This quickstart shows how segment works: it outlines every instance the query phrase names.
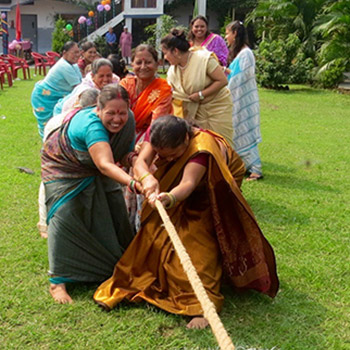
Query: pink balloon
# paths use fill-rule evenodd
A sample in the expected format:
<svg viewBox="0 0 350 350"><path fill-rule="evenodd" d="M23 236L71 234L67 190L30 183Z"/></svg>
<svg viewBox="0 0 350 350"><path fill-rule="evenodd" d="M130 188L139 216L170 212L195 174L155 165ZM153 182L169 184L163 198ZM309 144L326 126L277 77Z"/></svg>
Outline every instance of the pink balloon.
<svg viewBox="0 0 350 350"><path fill-rule="evenodd" d="M97 7L97 9L100 13L101 12L104 10L104 6L101 4L100 3Z"/></svg>
<svg viewBox="0 0 350 350"><path fill-rule="evenodd" d="M105 4L107 5L104 5L104 9L107 11L110 11L111 8L109 4Z"/></svg>
<svg viewBox="0 0 350 350"><path fill-rule="evenodd" d="M9 47L10 50L15 50L16 49L16 45L18 44L11 42L8 47Z"/></svg>
<svg viewBox="0 0 350 350"><path fill-rule="evenodd" d="M87 19L85 18L87 17L81 16L80 16L78 20L78 23L81 24L85 23Z"/></svg>
<svg viewBox="0 0 350 350"><path fill-rule="evenodd" d="M6 18L6 14L5 13L1 13L1 18L4 19Z"/></svg>

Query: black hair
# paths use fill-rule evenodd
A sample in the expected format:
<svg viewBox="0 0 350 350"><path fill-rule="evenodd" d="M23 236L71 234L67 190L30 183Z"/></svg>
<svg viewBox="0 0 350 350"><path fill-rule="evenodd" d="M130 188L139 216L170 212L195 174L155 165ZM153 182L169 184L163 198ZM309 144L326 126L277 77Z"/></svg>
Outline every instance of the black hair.
<svg viewBox="0 0 350 350"><path fill-rule="evenodd" d="M236 32L235 42L231 46L230 44L228 61L231 62L236 57L243 47L245 45L249 46L247 31L242 22L237 20L228 24L226 27L229 30L233 33Z"/></svg>
<svg viewBox="0 0 350 350"><path fill-rule="evenodd" d="M87 41L83 42L80 46L81 50L85 52L89 50L91 48L96 48L96 46L93 42L89 41Z"/></svg>
<svg viewBox="0 0 350 350"><path fill-rule="evenodd" d="M102 88L97 101L98 108L101 110L106 106L107 102L108 102L114 99L120 99L124 100L127 104L129 107L129 97L128 93L125 88L118 84L108 84Z"/></svg>
<svg viewBox="0 0 350 350"><path fill-rule="evenodd" d="M127 70L125 61L117 54L109 54L107 58L112 64L113 68L113 73L117 75L120 79L122 79L128 74L128 70Z"/></svg>
<svg viewBox="0 0 350 350"><path fill-rule="evenodd" d="M162 38L161 43L165 48L171 50L169 51L173 51L175 48L182 52L186 52L189 50L190 46L189 42L186 39L185 32L180 29L175 28L171 29L170 34L169 34Z"/></svg>
<svg viewBox="0 0 350 350"><path fill-rule="evenodd" d="M152 56L155 61L158 62L158 53L154 47L148 44L140 44L134 49L132 55L131 60L134 61L136 54L139 52L145 51L145 50L149 52Z"/></svg>
<svg viewBox="0 0 350 350"><path fill-rule="evenodd" d="M209 36L211 33L211 31L209 29L209 23L206 17L201 15L199 15L197 16L191 20L190 25L190 29L191 29L188 35L188 40L190 41L194 41L195 37L192 31L192 28L194 24L197 20L201 20L204 21L207 27L207 30L205 34L205 38Z"/></svg>
<svg viewBox="0 0 350 350"><path fill-rule="evenodd" d="M184 143L187 135L191 138L193 135L192 127L190 123L185 120L185 119L177 117L173 115L167 115L157 119L152 123L150 131L150 141L152 146L161 149L165 148L169 148L173 149L179 146Z"/></svg>
<svg viewBox="0 0 350 350"><path fill-rule="evenodd" d="M63 53L67 52L68 51L76 45L79 45L75 42L73 41L69 41L67 42L63 45L62 52Z"/></svg>

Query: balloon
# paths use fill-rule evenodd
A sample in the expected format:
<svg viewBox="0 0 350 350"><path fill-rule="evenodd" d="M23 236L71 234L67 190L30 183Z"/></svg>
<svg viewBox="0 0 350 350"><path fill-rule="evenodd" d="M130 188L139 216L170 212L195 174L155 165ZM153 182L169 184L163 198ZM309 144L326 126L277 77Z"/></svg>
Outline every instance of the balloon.
<svg viewBox="0 0 350 350"><path fill-rule="evenodd" d="M81 24L85 23L87 19L86 18L85 16L80 16L78 20L78 23Z"/></svg>
<svg viewBox="0 0 350 350"><path fill-rule="evenodd" d="M111 8L109 4L108 4L104 5L105 12L106 11L110 11Z"/></svg>
<svg viewBox="0 0 350 350"><path fill-rule="evenodd" d="M105 3L109 5L111 4L111 0L105 0Z"/></svg>
<svg viewBox="0 0 350 350"><path fill-rule="evenodd" d="M6 14L5 13L1 13L1 18L4 19L6 18Z"/></svg>
<svg viewBox="0 0 350 350"><path fill-rule="evenodd" d="M67 31L71 31L73 28L71 24L67 24L65 28Z"/></svg>
<svg viewBox="0 0 350 350"><path fill-rule="evenodd" d="M101 4L100 3L97 7L97 9L100 13L101 12L104 10L104 6Z"/></svg>
<svg viewBox="0 0 350 350"><path fill-rule="evenodd" d="M101 5L104 5L102 6L106 5L106 1L104 0L102 0L101 3Z"/></svg>
<svg viewBox="0 0 350 350"><path fill-rule="evenodd" d="M89 17L89 19L87 19L86 23L88 26L92 25L92 21Z"/></svg>
<svg viewBox="0 0 350 350"><path fill-rule="evenodd" d="M89 17L93 17L95 15L94 11L89 11L88 14Z"/></svg>

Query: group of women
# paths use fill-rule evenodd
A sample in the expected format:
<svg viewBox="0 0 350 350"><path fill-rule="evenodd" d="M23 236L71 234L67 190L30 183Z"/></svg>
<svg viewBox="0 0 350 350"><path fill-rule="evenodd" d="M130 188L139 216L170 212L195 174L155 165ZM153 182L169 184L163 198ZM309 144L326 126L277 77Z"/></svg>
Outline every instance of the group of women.
<svg viewBox="0 0 350 350"><path fill-rule="evenodd" d="M224 276L237 289L253 289L274 297L278 289L278 281L273 250L263 235L249 206L239 189L246 171L245 158L236 151L236 127L232 120L232 100L225 73L229 73L230 80L245 73L248 64L244 55L239 53L249 48L244 43L238 51L236 43L241 35L234 22L227 27L226 37L231 48L230 57L234 59L229 68L221 65L213 52L196 46L206 41L192 39L192 47L181 31L175 29L161 41L162 50L170 65L167 81L157 76L158 54L150 45L138 45L132 56L133 75L128 75L119 81L113 74L113 66L104 59L93 60L90 73L82 80L79 70L77 84L69 85L71 93L55 106L61 115L59 123L49 131L42 149L42 179L45 190L45 202L47 210L50 292L53 298L60 303L73 302L66 289L66 283L83 282L103 282L94 294L94 301L108 311L124 299L137 302L143 300L172 313L193 316L188 328L204 328L208 323L202 316L202 309L188 281L154 206L156 200L161 201L186 248L210 298L219 312L224 301L219 287ZM143 199L142 211L129 220L131 197ZM240 102L245 115L250 112L250 106L244 107L245 100ZM251 149L261 140L249 138ZM136 233L133 224L137 217L141 223ZM68 61L64 53L62 58L75 69L74 61ZM247 152L246 137L239 143ZM208 31L193 30L194 36L204 32L208 37ZM36 86L32 100L36 117L35 100ZM45 110L52 117L54 108L51 103L51 111ZM90 95L89 102L84 102L85 94ZM43 117L39 126L44 129Z"/></svg>

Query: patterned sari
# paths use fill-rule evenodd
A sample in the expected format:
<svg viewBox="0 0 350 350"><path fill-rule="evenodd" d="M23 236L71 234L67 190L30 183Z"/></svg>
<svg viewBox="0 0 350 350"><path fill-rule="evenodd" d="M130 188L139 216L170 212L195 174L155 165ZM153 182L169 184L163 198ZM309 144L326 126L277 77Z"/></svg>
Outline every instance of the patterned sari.
<svg viewBox="0 0 350 350"><path fill-rule="evenodd" d="M102 175L95 166L88 152L78 151L72 148L67 132L70 122L68 121L50 135L44 144L42 152L42 179L45 186L48 215L48 242L50 275L70 280L90 282L104 280L112 273L114 266L130 242L133 236L129 222L121 187L118 183ZM120 132L111 136L110 143L114 158L116 162L123 158L133 143L135 124L133 118L129 117L128 122Z"/></svg>
<svg viewBox="0 0 350 350"><path fill-rule="evenodd" d="M139 145L142 143L147 129L150 125L152 121L162 116L172 113L172 95L171 88L165 79L159 78L155 78L141 93L137 95L136 87L137 85L137 78L134 76L128 76L121 80L120 84L128 91L130 99L130 108L134 113L136 124L136 141ZM140 213L142 205L143 197L131 193L125 190L124 196L129 214L130 221L136 232L137 232L140 226ZM130 175L132 176L132 170L130 170Z"/></svg>
<svg viewBox="0 0 350 350"><path fill-rule="evenodd" d="M219 35L214 33L212 33L208 35L208 37L202 42L201 46L214 53L217 57L220 63L225 68L227 64L227 60L229 52L224 39Z"/></svg>
<svg viewBox="0 0 350 350"><path fill-rule="evenodd" d="M174 207L168 210L168 214L185 246L210 298L218 310L222 308L223 297L220 293L222 274L226 275L234 287L240 289L253 289L274 297L278 289L278 281L273 250L263 235L249 206L242 195L239 187L245 172L244 165L239 157L218 134L196 131L185 153L175 162L159 162L157 171L155 175L159 181L161 191L169 191L179 183L182 177L184 167L191 158L200 152L209 153L209 163L207 173L193 193L186 200L177 203ZM112 277L103 283L95 292L94 300L107 309L111 309L124 299L136 302L144 300L171 313L194 316L202 314L202 310L170 241L158 213L146 204L143 209L141 229L116 266ZM216 138L227 146L228 164L224 162Z"/></svg>
<svg viewBox="0 0 350 350"><path fill-rule="evenodd" d="M130 99L130 109L134 112L136 124L137 142L141 137L150 125L152 121L163 115L171 114L172 110L172 97L171 88L165 79L159 78L155 78L138 96L136 91L137 79L135 76L128 76L121 80L120 84L128 91Z"/></svg>

